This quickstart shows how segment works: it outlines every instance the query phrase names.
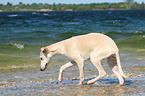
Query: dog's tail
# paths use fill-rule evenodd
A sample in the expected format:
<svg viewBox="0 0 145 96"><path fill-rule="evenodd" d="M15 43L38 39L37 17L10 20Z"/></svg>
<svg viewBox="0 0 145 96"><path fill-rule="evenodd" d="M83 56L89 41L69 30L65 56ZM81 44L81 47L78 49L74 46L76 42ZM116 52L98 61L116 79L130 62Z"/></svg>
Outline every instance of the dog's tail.
<svg viewBox="0 0 145 96"><path fill-rule="evenodd" d="M119 51L117 51L116 54L116 59L119 71L121 75L125 78L129 78L133 75L129 74L126 76L123 71L120 63Z"/></svg>

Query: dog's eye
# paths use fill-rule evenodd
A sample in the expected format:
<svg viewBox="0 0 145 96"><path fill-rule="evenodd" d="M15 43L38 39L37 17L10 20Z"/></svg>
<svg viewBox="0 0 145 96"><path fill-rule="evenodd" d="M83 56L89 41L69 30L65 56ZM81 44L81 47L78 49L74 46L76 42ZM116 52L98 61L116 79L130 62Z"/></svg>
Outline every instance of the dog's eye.
<svg viewBox="0 0 145 96"><path fill-rule="evenodd" d="M44 53L45 53L45 51L41 51Z"/></svg>
<svg viewBox="0 0 145 96"><path fill-rule="evenodd" d="M43 58L40 58L40 60L43 60Z"/></svg>

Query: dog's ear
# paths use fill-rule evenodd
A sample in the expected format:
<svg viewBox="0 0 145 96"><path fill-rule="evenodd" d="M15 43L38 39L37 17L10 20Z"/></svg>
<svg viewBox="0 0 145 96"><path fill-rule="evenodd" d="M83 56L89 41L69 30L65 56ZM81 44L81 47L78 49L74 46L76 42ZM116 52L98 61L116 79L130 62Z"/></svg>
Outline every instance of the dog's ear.
<svg viewBox="0 0 145 96"><path fill-rule="evenodd" d="M54 48L49 51L54 52L58 49Z"/></svg>
<svg viewBox="0 0 145 96"><path fill-rule="evenodd" d="M43 53L48 53L49 51L47 47L42 47L41 50Z"/></svg>

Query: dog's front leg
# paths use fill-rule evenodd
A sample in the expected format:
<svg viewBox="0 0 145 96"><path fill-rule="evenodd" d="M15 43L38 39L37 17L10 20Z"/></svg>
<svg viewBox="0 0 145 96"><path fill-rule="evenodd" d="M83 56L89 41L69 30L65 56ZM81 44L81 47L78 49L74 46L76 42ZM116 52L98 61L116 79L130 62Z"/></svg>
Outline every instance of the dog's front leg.
<svg viewBox="0 0 145 96"><path fill-rule="evenodd" d="M82 85L84 81L84 71L83 73L84 65L84 61L82 60L77 60L76 62L78 66L80 74L80 81L79 85Z"/></svg>
<svg viewBox="0 0 145 96"><path fill-rule="evenodd" d="M65 69L75 65L77 64L73 61L72 61L70 62L69 62L66 64L62 66L61 66L59 74L59 79L58 77L59 82L62 82L63 78L63 73Z"/></svg>

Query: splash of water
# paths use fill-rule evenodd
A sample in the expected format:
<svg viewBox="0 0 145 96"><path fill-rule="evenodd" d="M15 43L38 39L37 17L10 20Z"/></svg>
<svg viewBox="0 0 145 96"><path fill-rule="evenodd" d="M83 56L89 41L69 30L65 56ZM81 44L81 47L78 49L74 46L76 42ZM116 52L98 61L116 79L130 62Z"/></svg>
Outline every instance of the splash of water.
<svg viewBox="0 0 145 96"><path fill-rule="evenodd" d="M24 49L24 44L20 44L14 43L15 46L20 49Z"/></svg>

